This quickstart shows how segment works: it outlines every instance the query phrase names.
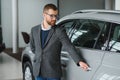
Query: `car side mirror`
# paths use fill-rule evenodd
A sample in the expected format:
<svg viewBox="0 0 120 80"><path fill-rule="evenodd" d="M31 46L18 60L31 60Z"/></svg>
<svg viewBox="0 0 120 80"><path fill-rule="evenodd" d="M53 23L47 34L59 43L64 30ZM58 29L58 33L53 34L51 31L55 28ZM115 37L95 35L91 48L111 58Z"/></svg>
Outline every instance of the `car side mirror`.
<svg viewBox="0 0 120 80"><path fill-rule="evenodd" d="M25 32L21 32L25 43L28 44L30 42L30 38L29 34Z"/></svg>

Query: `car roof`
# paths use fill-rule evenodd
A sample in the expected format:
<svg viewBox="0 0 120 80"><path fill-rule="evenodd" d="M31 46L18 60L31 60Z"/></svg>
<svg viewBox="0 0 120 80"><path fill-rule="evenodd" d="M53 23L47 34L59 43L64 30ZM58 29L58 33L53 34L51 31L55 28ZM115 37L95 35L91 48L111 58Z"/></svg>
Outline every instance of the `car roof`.
<svg viewBox="0 0 120 80"><path fill-rule="evenodd" d="M68 15L64 17L59 20L58 20L57 24L62 21L66 20L75 19L87 19L98 20L103 21L116 23L120 24L120 11L118 10L101 10L95 9L97 10L94 9L92 10L80 10L76 11L71 14Z"/></svg>

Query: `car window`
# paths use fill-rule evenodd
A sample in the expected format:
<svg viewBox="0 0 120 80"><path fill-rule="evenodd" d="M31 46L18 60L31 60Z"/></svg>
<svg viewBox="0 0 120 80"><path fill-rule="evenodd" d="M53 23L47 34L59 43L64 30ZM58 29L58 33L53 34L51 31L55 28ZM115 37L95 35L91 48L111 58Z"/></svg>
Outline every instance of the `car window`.
<svg viewBox="0 0 120 80"><path fill-rule="evenodd" d="M70 38L70 34L73 30L73 29L76 24L75 25L75 20L66 20L68 21L63 21L58 24L58 26L64 27L66 30L66 32L69 38ZM65 49L63 45L62 50L62 51L66 51L63 49Z"/></svg>
<svg viewBox="0 0 120 80"><path fill-rule="evenodd" d="M68 36L70 37L70 33L74 30L73 29L75 26L76 25L75 20L72 20L68 21L64 21L64 23L59 24L59 26L64 27L65 27L66 31Z"/></svg>
<svg viewBox="0 0 120 80"><path fill-rule="evenodd" d="M114 25L111 31L111 37L109 43L109 51L111 51L120 52L120 25L116 24L115 27Z"/></svg>
<svg viewBox="0 0 120 80"><path fill-rule="evenodd" d="M71 29L73 25L74 21L70 21L68 22L63 24L62 27L63 25L66 29L66 31L68 34Z"/></svg>
<svg viewBox="0 0 120 80"><path fill-rule="evenodd" d="M71 34L71 42L76 46L80 47L95 48L101 49L100 43L96 41L101 40L99 38L105 31L104 27L105 29L105 23L100 21L90 20L79 20L79 24L76 25L73 32ZM97 46L98 44L99 46L100 47ZM102 42L101 44L103 44Z"/></svg>
<svg viewBox="0 0 120 80"><path fill-rule="evenodd" d="M110 28L109 26L111 25L108 25L108 22L93 20L86 20L82 19L84 20L80 19L82 20L76 20L64 21L58 24L58 25L66 28L67 35L68 35L71 41L75 46L80 47L92 48L95 49L106 50L106 42L108 38L109 28Z"/></svg>

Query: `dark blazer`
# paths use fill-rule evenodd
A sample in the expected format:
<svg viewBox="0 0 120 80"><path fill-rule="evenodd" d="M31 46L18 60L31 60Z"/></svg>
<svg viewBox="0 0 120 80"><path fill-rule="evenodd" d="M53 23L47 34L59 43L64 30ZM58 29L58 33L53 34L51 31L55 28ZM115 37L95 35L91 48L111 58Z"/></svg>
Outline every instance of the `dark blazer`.
<svg viewBox="0 0 120 80"><path fill-rule="evenodd" d="M33 53L35 53L34 61L33 66L33 74L35 77L39 75L45 77L56 78L60 78L62 74L61 65L60 57L62 46L64 46L64 47L72 57L76 63L76 64L81 60L83 59L81 58L77 55L77 52L75 48L71 43L71 42L68 37L64 28L63 27L59 27L55 26L50 29L50 31L48 35L47 39L45 43L45 45L43 49L41 47L41 36L40 38L41 30L41 25L38 25L36 26L31 29L31 33L30 46Z"/></svg>

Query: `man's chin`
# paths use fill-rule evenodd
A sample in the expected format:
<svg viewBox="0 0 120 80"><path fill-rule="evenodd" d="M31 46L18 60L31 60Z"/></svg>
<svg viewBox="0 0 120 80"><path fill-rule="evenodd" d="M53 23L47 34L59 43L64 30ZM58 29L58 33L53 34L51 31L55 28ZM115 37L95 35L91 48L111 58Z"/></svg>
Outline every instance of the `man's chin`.
<svg viewBox="0 0 120 80"><path fill-rule="evenodd" d="M51 24L51 26L55 26L55 24Z"/></svg>
<svg viewBox="0 0 120 80"><path fill-rule="evenodd" d="M47 24L50 24L48 25L55 26L55 22L52 22Z"/></svg>

